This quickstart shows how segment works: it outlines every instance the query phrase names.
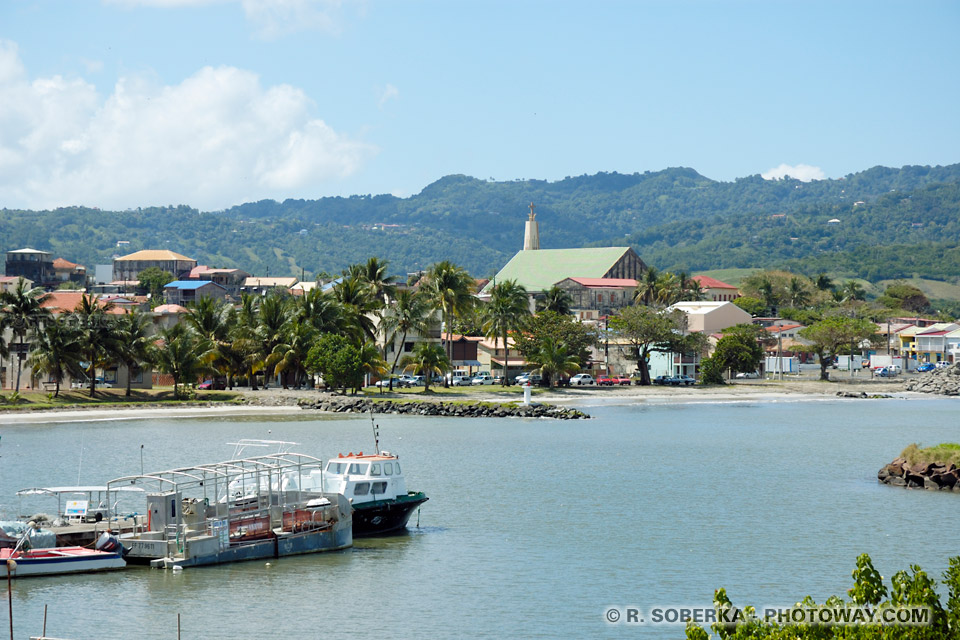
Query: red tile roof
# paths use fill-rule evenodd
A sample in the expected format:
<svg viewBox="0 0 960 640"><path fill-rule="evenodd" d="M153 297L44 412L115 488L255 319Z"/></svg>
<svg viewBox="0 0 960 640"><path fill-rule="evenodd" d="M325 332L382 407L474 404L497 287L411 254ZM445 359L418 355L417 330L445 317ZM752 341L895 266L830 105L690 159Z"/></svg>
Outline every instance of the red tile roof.
<svg viewBox="0 0 960 640"><path fill-rule="evenodd" d="M702 288L709 289L725 289L738 290L738 287L733 286L706 275L696 275L691 278L698 283Z"/></svg>
<svg viewBox="0 0 960 640"><path fill-rule="evenodd" d="M70 262L62 258L57 258L53 261L53 265L55 269L75 269L79 268L85 270L85 268L78 264Z"/></svg>
<svg viewBox="0 0 960 640"><path fill-rule="evenodd" d="M78 291L55 291L45 295L41 302L41 307L47 309L52 313L56 314L73 312L81 302L84 295L91 295ZM117 315L122 314L126 311L121 307L115 306L107 310L107 313ZM107 305L107 302L100 299L94 295L98 306L103 307Z"/></svg>
<svg viewBox="0 0 960 640"><path fill-rule="evenodd" d="M766 331L774 333L781 332L787 330L793 329L804 328L805 325L799 324L789 324L787 325L773 325L765 328Z"/></svg>

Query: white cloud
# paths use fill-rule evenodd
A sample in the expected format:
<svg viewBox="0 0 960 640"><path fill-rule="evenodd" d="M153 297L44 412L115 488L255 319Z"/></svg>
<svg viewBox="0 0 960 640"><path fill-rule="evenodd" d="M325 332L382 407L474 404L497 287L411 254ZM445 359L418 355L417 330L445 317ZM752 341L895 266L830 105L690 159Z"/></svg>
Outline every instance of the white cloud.
<svg viewBox="0 0 960 640"><path fill-rule="evenodd" d="M308 30L316 30L336 33L339 29L339 10L342 4L341 0L102 0L107 3L128 7L144 6L164 9L203 6L215 4L240 4L247 19L254 26L257 36L266 39L274 39L293 32Z"/></svg>
<svg viewBox="0 0 960 640"><path fill-rule="evenodd" d="M161 85L144 76L121 77L110 96L101 97L92 85L80 79L26 77L14 43L0 41L0 206L40 208L77 204L120 209L151 204L187 204L210 210L260 198L309 197L320 182L338 180L354 174L377 149L333 130L314 114L315 106L301 90L286 84L263 88L256 73L232 67L204 67L178 85Z"/></svg>
<svg viewBox="0 0 960 640"><path fill-rule="evenodd" d="M821 180L826 179L826 175L819 167L803 164L793 165L782 164L761 174L763 178L768 180L775 179L782 179L788 176L803 182L809 182L813 180Z"/></svg>
<svg viewBox="0 0 960 640"><path fill-rule="evenodd" d="M380 97L378 103L379 108L382 109L387 101L398 98L399 96L399 90L393 85L388 83L380 92Z"/></svg>

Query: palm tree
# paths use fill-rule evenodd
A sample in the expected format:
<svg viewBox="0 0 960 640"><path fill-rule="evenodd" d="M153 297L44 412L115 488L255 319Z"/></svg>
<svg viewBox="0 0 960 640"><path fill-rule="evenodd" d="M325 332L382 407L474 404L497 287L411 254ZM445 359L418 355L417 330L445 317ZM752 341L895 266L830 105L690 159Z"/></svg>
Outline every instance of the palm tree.
<svg viewBox="0 0 960 640"><path fill-rule="evenodd" d="M207 348L213 351L212 363L218 371L226 376L229 387L233 388L233 375L243 371L242 359L233 347L232 330L237 318L235 307L229 304L207 296L190 305L185 320L194 331L208 343Z"/></svg>
<svg viewBox="0 0 960 640"><path fill-rule="evenodd" d="M450 369L450 363L442 347L435 343L423 341L417 343L410 355L404 356L400 364L406 369L412 370L415 374L424 376L425 383L424 392L428 391L432 375L441 374Z"/></svg>
<svg viewBox="0 0 960 640"><path fill-rule="evenodd" d="M504 350L504 359L503 372L501 384L506 387L509 383L509 353L508 334L512 331L519 331L524 325L525 321L530 314L526 289L514 280L506 280L494 286L491 290L490 300L482 310L482 315L484 319L482 329L486 337L494 339L495 349L498 340L502 339Z"/></svg>
<svg viewBox="0 0 960 640"><path fill-rule="evenodd" d="M54 397L58 397L61 384L68 375L73 376L78 375L82 370L83 349L77 331L62 316L52 316L43 323L42 330L36 331L28 363L33 371L51 376L54 380L56 385Z"/></svg>
<svg viewBox="0 0 960 640"><path fill-rule="evenodd" d="M540 365L539 371L542 376L549 381L551 387L564 377L574 374L580 370L579 358L574 354L569 353L566 345L562 342L554 342L553 338L545 338L537 350L530 359L532 363Z"/></svg>
<svg viewBox="0 0 960 640"><path fill-rule="evenodd" d="M445 342L447 359L452 357L450 352L452 337L454 316L470 308L474 303L473 291L475 286L475 281L463 268L448 261L441 261L431 266L425 275L427 296L434 308L441 312L441 317L446 334Z"/></svg>
<svg viewBox="0 0 960 640"><path fill-rule="evenodd" d="M160 333L162 344L155 349L154 359L158 368L162 372L172 376L174 383L174 395L176 399L180 399L180 385L187 382L194 382L207 373L213 370L209 362L210 352L204 350L204 341L185 323L179 323Z"/></svg>
<svg viewBox="0 0 960 640"><path fill-rule="evenodd" d="M536 305L537 311L553 311L562 315L569 315L573 304L573 299L570 293L556 285L554 285L544 293L544 297L537 300Z"/></svg>
<svg viewBox="0 0 960 640"><path fill-rule="evenodd" d="M359 353L360 359L364 374L372 376L379 377L386 373L388 369L387 364L383 357L377 345L371 342L365 342L360 348Z"/></svg>
<svg viewBox="0 0 960 640"><path fill-rule="evenodd" d="M394 276L387 275L387 267L389 263L376 257L371 257L364 263L354 265L347 271L350 275L366 283L370 288L373 298L379 301L381 306L387 304L395 295L397 287Z"/></svg>
<svg viewBox="0 0 960 640"><path fill-rule="evenodd" d="M259 297L248 293L241 293L241 301L231 333L231 347L232 355L236 361L242 362L242 369L247 375L252 392L258 390L255 374L263 366L261 354L262 345L257 334Z"/></svg>
<svg viewBox="0 0 960 640"><path fill-rule="evenodd" d="M779 300L772 283L768 278L763 277L757 285L757 291L766 306L769 313L775 314L779 304Z"/></svg>
<svg viewBox="0 0 960 640"><path fill-rule="evenodd" d="M864 300L866 295L864 288L855 280L848 280L841 288L843 302Z"/></svg>
<svg viewBox="0 0 960 640"><path fill-rule="evenodd" d="M142 367L143 364L149 363L152 357L154 339L151 333L151 323L148 317L142 313L135 311L130 311L117 318L116 323L117 340L114 344L114 354L127 370L125 397L131 397L131 384L134 370Z"/></svg>
<svg viewBox="0 0 960 640"><path fill-rule="evenodd" d="M829 276L825 273L821 272L817 276L814 281L815 287L820 291L828 291L834 289L834 284Z"/></svg>
<svg viewBox="0 0 960 640"><path fill-rule="evenodd" d="M670 272L662 272L657 280L654 297L654 303L659 306L664 307L674 304L682 299L682 290L679 278L674 274Z"/></svg>
<svg viewBox="0 0 960 640"><path fill-rule="evenodd" d="M19 392L22 364L27 355L29 346L24 344L27 335L37 330L42 320L49 316L49 311L41 306L45 296L45 291L40 287L29 287L25 279L20 276L15 287L12 291L4 291L0 296L0 302L3 306L1 313L6 318L7 324L12 330L14 336L17 340L17 373L15 391Z"/></svg>
<svg viewBox="0 0 960 640"><path fill-rule="evenodd" d="M296 385L301 385L306 372L305 364L309 350L313 346L317 332L311 324L295 321L287 322L283 341L275 346L266 360L267 367L273 367L273 374L282 380L283 388L287 388L288 375L292 375Z"/></svg>
<svg viewBox="0 0 960 640"><path fill-rule="evenodd" d="M298 322L306 322L310 324L320 333L333 333L342 332L344 325L344 313L342 307L335 297L318 288L314 288L304 293L304 295L296 299L295 306L295 317Z"/></svg>
<svg viewBox="0 0 960 640"><path fill-rule="evenodd" d="M423 336L429 329L429 318L430 312L429 305L423 295L416 291L407 289L403 289L396 292L396 296L393 302L385 311L382 325L386 338L386 344L395 344L399 333L400 340L393 363L390 369L390 391L394 381L392 375L395 371L408 336L413 331Z"/></svg>
<svg viewBox="0 0 960 640"><path fill-rule="evenodd" d="M266 361L278 346L284 343L290 317L289 298L281 294L272 294L263 299L260 305L256 333L257 338L260 343L258 351ZM284 388L288 388L284 380ZM265 386L267 381L265 376Z"/></svg>
<svg viewBox="0 0 960 640"><path fill-rule="evenodd" d="M115 326L114 317L106 313L114 307L112 303L103 304L92 295L84 294L73 313L83 347L86 365L85 369L90 383L90 397L94 397L96 392L96 371L98 367L107 365L110 361L111 355L117 351L117 334Z"/></svg>
<svg viewBox="0 0 960 640"><path fill-rule="evenodd" d="M689 277L685 271L678 274L679 287L680 287L679 301L699 301L704 299L704 292L700 284L695 278Z"/></svg>
<svg viewBox="0 0 960 640"><path fill-rule="evenodd" d="M350 276L333 286L333 295L343 310L344 322L341 330L358 346L366 340L376 341L376 325L370 316L374 314L378 307L377 301L373 296L370 286L358 277Z"/></svg>
<svg viewBox="0 0 960 640"><path fill-rule="evenodd" d="M804 282L798 277L795 276L790 279L788 290L789 303L792 308L798 309L806 306L810 298L810 294Z"/></svg>
<svg viewBox="0 0 960 640"><path fill-rule="evenodd" d="M656 268L651 266L645 270L634 292L634 297L635 303L650 306L654 301L658 288L658 282L660 275Z"/></svg>

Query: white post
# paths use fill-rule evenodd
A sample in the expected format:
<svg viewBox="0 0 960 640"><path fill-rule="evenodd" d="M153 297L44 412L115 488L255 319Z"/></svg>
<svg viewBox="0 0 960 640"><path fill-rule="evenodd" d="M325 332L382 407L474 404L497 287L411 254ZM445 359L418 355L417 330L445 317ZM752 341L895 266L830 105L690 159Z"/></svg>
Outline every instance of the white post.
<svg viewBox="0 0 960 640"><path fill-rule="evenodd" d="M531 388L529 384L525 384L523 389L524 397L523 404L529 406L531 403Z"/></svg>

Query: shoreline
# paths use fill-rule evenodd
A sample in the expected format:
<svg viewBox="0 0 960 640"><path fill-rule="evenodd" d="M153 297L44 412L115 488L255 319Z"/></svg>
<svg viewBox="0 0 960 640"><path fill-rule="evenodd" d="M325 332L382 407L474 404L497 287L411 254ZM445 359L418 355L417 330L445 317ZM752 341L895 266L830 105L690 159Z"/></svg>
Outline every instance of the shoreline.
<svg viewBox="0 0 960 640"><path fill-rule="evenodd" d="M637 387L575 388L544 390L532 397L533 402L585 409L594 406L638 404L691 404L759 402L861 401L873 398L839 398L838 393L888 394L891 399L934 399L948 397L904 390L902 381L871 381L825 382L804 380L779 382L763 381L739 382L719 387ZM333 413L301 408L297 403L303 399L315 401L335 396L313 390L299 390L267 389L254 392L242 390L243 404L229 403L182 407L151 407L148 403L138 407L114 407L102 405L44 410L0 412L0 425L33 424L162 418L216 417L230 415L292 415L307 411L329 416ZM452 393L426 397L410 393L398 393L368 396L376 401L388 401L503 403L520 401L522 396L479 391Z"/></svg>

